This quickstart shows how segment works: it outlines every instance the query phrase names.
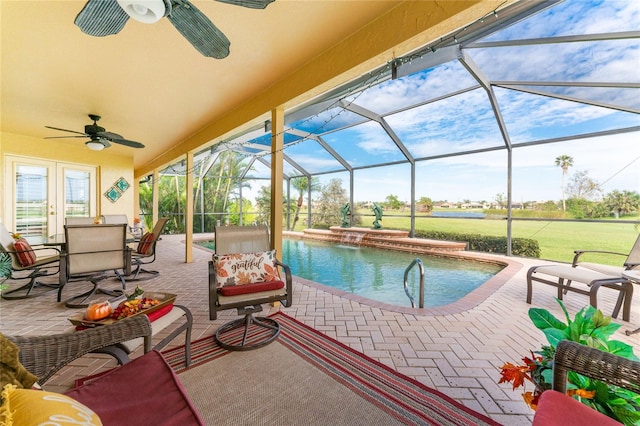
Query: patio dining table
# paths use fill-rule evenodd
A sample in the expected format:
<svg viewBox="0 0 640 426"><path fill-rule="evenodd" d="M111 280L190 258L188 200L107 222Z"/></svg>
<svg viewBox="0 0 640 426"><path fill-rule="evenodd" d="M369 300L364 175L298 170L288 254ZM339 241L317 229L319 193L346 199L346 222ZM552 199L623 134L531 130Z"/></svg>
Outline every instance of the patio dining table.
<svg viewBox="0 0 640 426"><path fill-rule="evenodd" d="M59 248L61 252L65 251L66 246L65 233L59 233L46 237L27 237L28 241L32 244L40 244L44 246L57 247ZM139 241L139 236L130 233L126 233L126 243L134 243Z"/></svg>

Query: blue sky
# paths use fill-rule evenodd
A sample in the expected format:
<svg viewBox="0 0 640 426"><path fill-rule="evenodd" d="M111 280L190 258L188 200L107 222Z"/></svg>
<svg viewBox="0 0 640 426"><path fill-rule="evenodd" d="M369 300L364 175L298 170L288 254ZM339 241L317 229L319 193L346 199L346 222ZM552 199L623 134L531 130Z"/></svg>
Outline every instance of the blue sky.
<svg viewBox="0 0 640 426"><path fill-rule="evenodd" d="M403 108L478 84L459 62L451 62L396 80L389 80L344 99L383 116L415 159L471 150L505 146L487 95L483 89L471 90L449 98L407 109ZM640 83L640 44L637 39L466 49L469 56L492 81L607 82ZM517 148L513 152L513 201L560 200L562 170L554 164L556 156L569 155L574 161L566 180L579 171L586 171L590 177L601 184L604 194L614 189L640 191L640 134L637 132ZM496 87L494 91L512 144L517 145L539 140L640 125L640 114ZM640 2L629 0L609 0L603 1L569 0L501 31L482 41L511 40L640 30ZM507 153L503 150L451 157L416 162L416 199L426 195L434 200L494 200L497 194L507 192ZM335 107L294 126L305 131L320 133L350 125L346 128L322 136L330 147L355 167L405 159L378 123L366 122L357 114ZM391 193L406 201L410 199L410 168L406 164L357 171L354 195L355 201L382 201ZM640 109L640 89L608 87L530 86L523 84L524 89L553 93L600 103L617 105L636 111ZM339 163L314 141L307 140L299 144L291 144L284 152L295 161L313 174L339 169ZM347 173L320 175L321 183L340 177L345 188L349 186ZM248 195L257 192L257 183ZM254 175L261 174L258 166ZM294 171L290 166L285 173Z"/></svg>

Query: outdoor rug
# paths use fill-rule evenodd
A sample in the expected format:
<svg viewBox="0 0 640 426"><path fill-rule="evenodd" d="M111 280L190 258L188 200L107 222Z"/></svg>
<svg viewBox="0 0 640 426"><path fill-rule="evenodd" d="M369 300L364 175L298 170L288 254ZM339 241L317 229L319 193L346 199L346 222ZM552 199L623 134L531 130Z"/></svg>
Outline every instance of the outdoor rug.
<svg viewBox="0 0 640 426"><path fill-rule="evenodd" d="M494 421L466 407L440 392L415 381L282 313L277 313L270 317L280 322L281 332L276 341L257 350L230 352L219 347L212 336L192 342L192 366L184 368L184 350L179 347L164 351L163 355L177 372L187 392L207 424L260 425L391 425L395 424L464 425L498 425Z"/></svg>

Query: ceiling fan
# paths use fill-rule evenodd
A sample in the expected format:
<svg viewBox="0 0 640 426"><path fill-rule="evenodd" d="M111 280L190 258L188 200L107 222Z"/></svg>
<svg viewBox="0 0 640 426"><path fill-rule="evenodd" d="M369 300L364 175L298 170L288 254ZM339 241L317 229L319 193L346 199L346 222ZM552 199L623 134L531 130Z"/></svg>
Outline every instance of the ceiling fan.
<svg viewBox="0 0 640 426"><path fill-rule="evenodd" d="M46 137L44 139L71 138L89 137L91 139L85 143L89 149L99 151L111 146L110 142L123 145L134 148L145 148L142 143L125 139L121 135L114 133L105 131L103 127L97 125L97 121L99 121L101 117L93 114L88 114L89 118L93 120L93 124L85 125L85 129L84 133L50 126L44 126L47 128L72 133L79 135L80 136L68 136Z"/></svg>
<svg viewBox="0 0 640 426"><path fill-rule="evenodd" d="M122 30L129 17L144 23L154 23L166 16L173 25L202 55L219 59L226 57L229 53L230 41L207 17L188 0L88 0L84 7L77 16L74 22L85 34L99 37L116 34ZM265 9L273 0L216 0L220 2L256 9Z"/></svg>

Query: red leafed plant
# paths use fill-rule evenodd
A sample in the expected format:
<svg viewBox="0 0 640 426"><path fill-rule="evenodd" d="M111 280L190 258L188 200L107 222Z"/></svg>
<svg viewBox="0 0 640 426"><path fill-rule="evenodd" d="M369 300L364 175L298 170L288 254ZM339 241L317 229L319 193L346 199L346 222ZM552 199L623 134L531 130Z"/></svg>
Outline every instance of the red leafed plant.
<svg viewBox="0 0 640 426"><path fill-rule="evenodd" d="M530 351L532 357L523 357L521 366L506 362L500 369L501 376L498 383L512 383L514 390L524 386L523 399L532 409L536 409L540 393L551 388L553 377L553 359L558 342L562 340L570 340L633 360L639 360L633 352L633 347L623 342L609 339L621 325L612 322L610 317L605 317L601 311L589 306L582 309L571 319L562 301L557 299L565 315L566 323L556 318L546 310L538 308L531 308L528 314L534 326L543 332L549 344L543 345L539 351ZM640 425L640 395L570 371L568 375L567 395L626 425ZM533 390L526 390L527 381L534 386Z"/></svg>

